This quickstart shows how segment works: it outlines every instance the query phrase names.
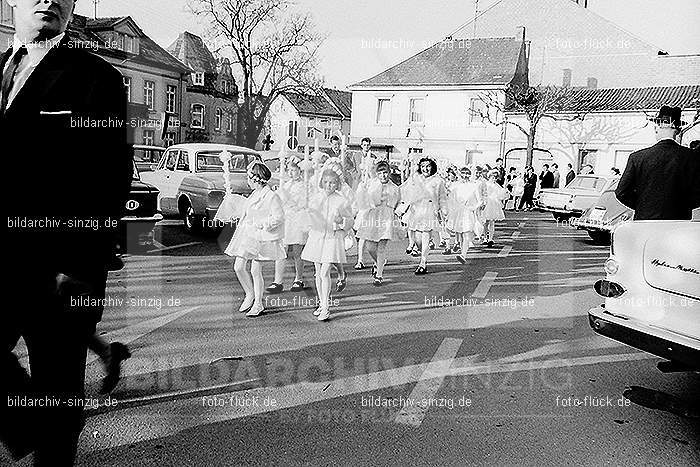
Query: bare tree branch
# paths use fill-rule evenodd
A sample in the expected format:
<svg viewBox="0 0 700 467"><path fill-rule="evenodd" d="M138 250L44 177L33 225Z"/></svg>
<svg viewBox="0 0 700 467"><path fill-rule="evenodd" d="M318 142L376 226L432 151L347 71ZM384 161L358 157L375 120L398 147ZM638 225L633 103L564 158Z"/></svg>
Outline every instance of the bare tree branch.
<svg viewBox="0 0 700 467"><path fill-rule="evenodd" d="M318 49L324 38L314 31L314 22L309 14L291 13L289 8L293 3L289 0L189 0L191 10L211 24L208 35L223 44L217 51L230 47L232 56L231 65L237 70L240 81L239 91L243 100L240 110L241 123L245 146L254 147L265 122L272 103L281 93L292 91L299 92L314 92L324 83L316 74Z"/></svg>

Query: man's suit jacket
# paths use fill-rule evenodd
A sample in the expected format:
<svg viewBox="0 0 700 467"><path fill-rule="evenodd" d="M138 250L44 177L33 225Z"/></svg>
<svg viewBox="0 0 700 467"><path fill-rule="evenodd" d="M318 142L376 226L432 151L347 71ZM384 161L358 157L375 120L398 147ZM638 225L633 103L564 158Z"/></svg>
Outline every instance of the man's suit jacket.
<svg viewBox="0 0 700 467"><path fill-rule="evenodd" d="M568 171L565 180L565 184L568 185L574 179L576 175L574 171L573 170L569 170L571 171Z"/></svg>
<svg viewBox="0 0 700 467"><path fill-rule="evenodd" d="M553 187L554 180L554 176L553 175L550 171L547 171L542 173L539 177L540 181L540 188L544 189L548 189Z"/></svg>
<svg viewBox="0 0 700 467"><path fill-rule="evenodd" d="M30 76L0 120L0 151L3 156L3 186L5 197L3 212L9 221L3 225L7 235L6 254L16 254L17 260L13 265L16 284L38 283L38 278L52 278L59 272L86 282L103 291L107 265L112 256L115 231L111 225L121 217L130 185L133 168L131 148L127 143L126 96L121 74L104 60L82 49L72 47L65 37L60 45L50 50ZM43 221L41 225L26 227L21 223L28 220ZM6 64L10 54L9 50L0 58L0 70Z"/></svg>
<svg viewBox="0 0 700 467"><path fill-rule="evenodd" d="M651 147L632 153L629 158L624 172L616 190L616 195L621 203L635 210L634 220L664 219L671 220L680 220L691 219L693 209L700 206L700 194L698 190L698 159L692 151L668 139L663 139Z"/></svg>

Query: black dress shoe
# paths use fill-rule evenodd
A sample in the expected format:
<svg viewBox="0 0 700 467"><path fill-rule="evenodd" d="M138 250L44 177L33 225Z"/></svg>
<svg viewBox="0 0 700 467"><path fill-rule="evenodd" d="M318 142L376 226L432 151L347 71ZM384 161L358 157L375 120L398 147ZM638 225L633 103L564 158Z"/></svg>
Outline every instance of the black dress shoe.
<svg viewBox="0 0 700 467"><path fill-rule="evenodd" d="M423 275L427 274L427 268L422 266L418 266L414 273L416 275Z"/></svg>
<svg viewBox="0 0 700 467"><path fill-rule="evenodd" d="M277 294L283 292L283 285L281 284L276 283L272 282L266 289L266 292L272 294Z"/></svg>
<svg viewBox="0 0 700 467"><path fill-rule="evenodd" d="M110 393L116 386L121 376L120 374L121 370L121 363L131 357L131 354L127 346L119 342L110 343L110 349L111 355L110 360L107 366L107 374L103 381L102 387L100 392L103 394Z"/></svg>
<svg viewBox="0 0 700 467"><path fill-rule="evenodd" d="M301 291L304 289L304 285L303 281L294 281L292 285L289 290L293 292L296 292Z"/></svg>

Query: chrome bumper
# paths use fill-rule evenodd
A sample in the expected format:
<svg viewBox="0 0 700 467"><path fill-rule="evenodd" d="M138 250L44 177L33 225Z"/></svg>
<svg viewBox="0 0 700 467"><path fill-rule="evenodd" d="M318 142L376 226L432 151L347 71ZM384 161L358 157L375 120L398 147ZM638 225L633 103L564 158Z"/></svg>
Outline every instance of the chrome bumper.
<svg viewBox="0 0 700 467"><path fill-rule="evenodd" d="M603 305L589 310L589 324L596 333L643 351L671 361L681 363L691 368L700 370L700 340L681 335L631 319L612 315Z"/></svg>

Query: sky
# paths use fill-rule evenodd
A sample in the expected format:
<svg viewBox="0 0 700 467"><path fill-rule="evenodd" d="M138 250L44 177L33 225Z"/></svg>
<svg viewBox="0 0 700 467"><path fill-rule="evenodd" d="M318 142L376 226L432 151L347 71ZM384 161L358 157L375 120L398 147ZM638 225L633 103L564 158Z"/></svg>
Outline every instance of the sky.
<svg viewBox="0 0 700 467"><path fill-rule="evenodd" d="M327 85L341 89L374 75L421 51L419 44L437 42L473 18L475 9L475 0L295 0L295 8L312 13L318 31L327 35L320 52L318 74L324 77ZM588 0L590 9L636 36L673 54L700 53L700 0ZM185 30L201 35L208 27L190 12L187 0L99 0L98 16L131 16L144 31L162 46L167 47ZM92 17L94 10L93 0L78 0L75 12ZM378 39L398 42L396 47L379 49L371 45ZM482 11L499 0L479 0L479 10ZM405 43L407 36L416 41L413 47Z"/></svg>

